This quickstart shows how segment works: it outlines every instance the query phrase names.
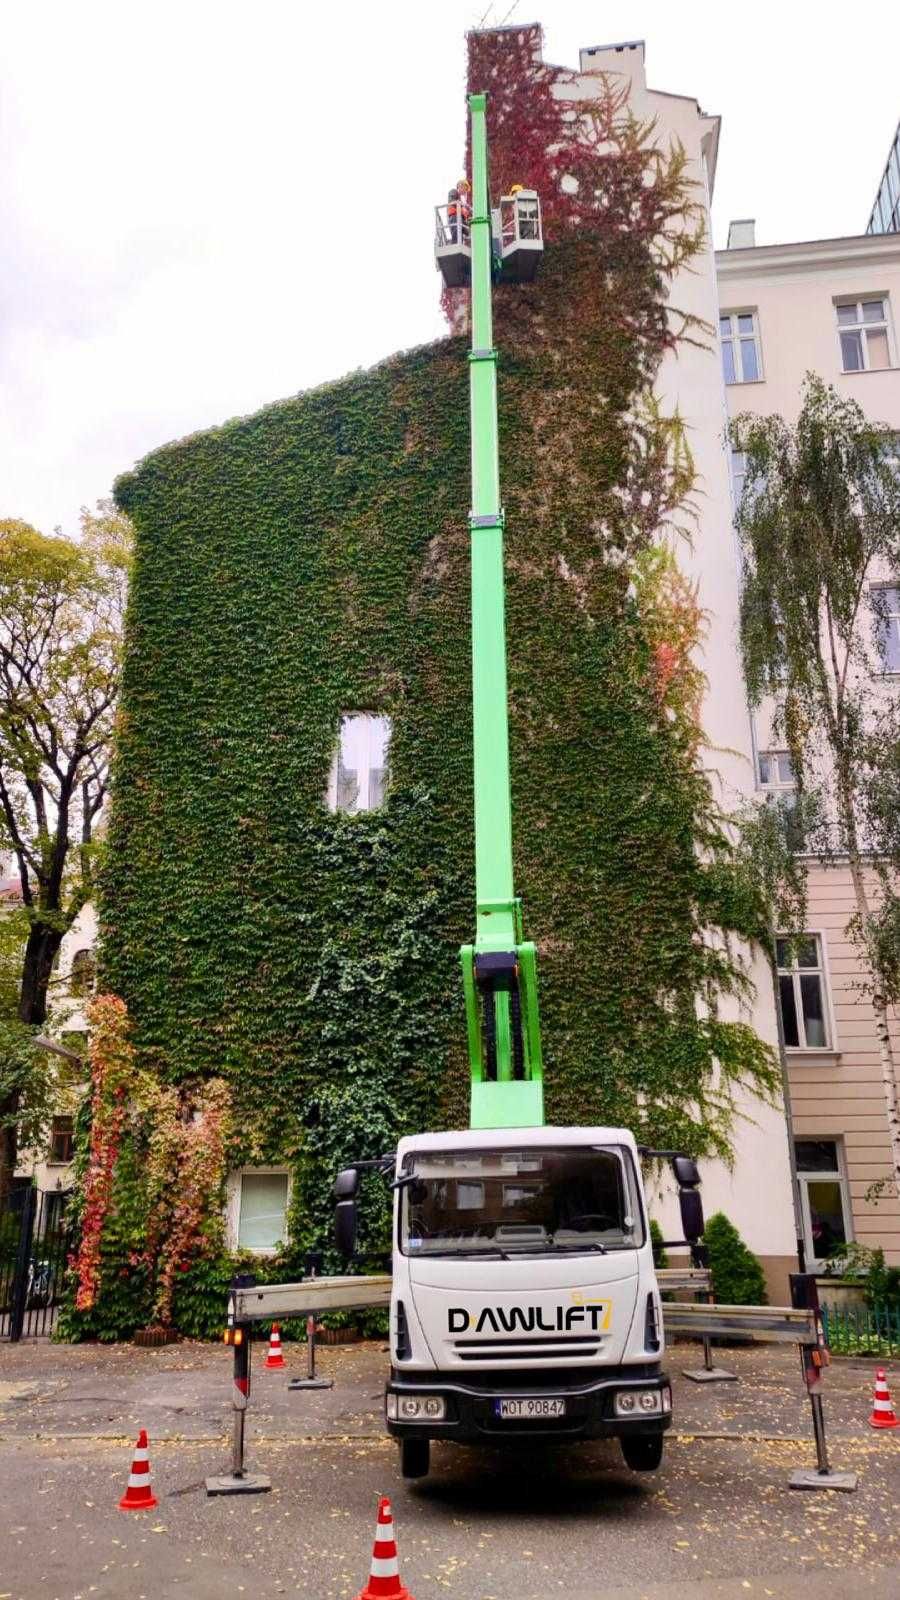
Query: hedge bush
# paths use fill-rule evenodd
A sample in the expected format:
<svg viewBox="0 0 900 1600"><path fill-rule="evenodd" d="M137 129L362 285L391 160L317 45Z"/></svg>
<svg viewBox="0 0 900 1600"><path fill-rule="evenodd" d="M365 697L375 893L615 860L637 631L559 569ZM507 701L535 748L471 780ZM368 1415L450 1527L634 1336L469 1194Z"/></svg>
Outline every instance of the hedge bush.
<svg viewBox="0 0 900 1600"><path fill-rule="evenodd" d="M718 1211L706 1223L703 1241L708 1251L715 1300L720 1304L747 1305L767 1304L764 1273L760 1260L750 1251L737 1230L724 1213Z"/></svg>

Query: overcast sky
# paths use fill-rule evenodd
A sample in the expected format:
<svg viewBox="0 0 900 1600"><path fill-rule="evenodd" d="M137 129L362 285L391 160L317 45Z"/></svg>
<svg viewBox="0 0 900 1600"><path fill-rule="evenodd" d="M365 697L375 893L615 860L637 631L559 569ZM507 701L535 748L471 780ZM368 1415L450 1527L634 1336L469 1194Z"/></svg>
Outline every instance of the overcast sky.
<svg viewBox="0 0 900 1600"><path fill-rule="evenodd" d="M74 533L79 507L109 493L114 476L156 446L439 335L438 282L432 260L432 208L457 174L463 141L464 30L481 20L488 0L255 0L41 1L3 10L0 119L0 514ZM694 97L723 120L714 210L716 242L723 245L730 217L756 216L758 243L863 233L900 111L900 7L883 0L760 0L738 12L717 0L542 0L497 0L487 19L544 22L546 60L576 66L579 46L645 38L649 86Z"/></svg>

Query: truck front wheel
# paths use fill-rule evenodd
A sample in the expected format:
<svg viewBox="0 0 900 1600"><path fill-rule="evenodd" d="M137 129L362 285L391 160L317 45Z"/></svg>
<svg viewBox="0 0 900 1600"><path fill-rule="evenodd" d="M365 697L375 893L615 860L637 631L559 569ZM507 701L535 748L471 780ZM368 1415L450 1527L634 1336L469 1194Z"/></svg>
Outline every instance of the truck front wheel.
<svg viewBox="0 0 900 1600"><path fill-rule="evenodd" d="M404 1479L417 1479L426 1476L429 1470L430 1450L430 1440L420 1438L403 1438L400 1443L401 1472Z"/></svg>
<svg viewBox="0 0 900 1600"><path fill-rule="evenodd" d="M623 1455L627 1466L634 1471L653 1471L659 1468L663 1453L663 1437L661 1433L657 1435L645 1436L637 1435L621 1437L620 1441Z"/></svg>

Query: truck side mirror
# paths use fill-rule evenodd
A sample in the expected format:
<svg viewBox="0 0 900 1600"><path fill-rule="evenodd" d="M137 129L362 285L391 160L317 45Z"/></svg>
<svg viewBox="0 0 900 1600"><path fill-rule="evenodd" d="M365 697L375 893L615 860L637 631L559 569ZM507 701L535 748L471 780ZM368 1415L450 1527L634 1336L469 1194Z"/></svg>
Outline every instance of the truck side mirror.
<svg viewBox="0 0 900 1600"><path fill-rule="evenodd" d="M358 1222L357 1197L360 1179L357 1168L347 1168L339 1173L335 1182L334 1193L336 1203L334 1222L334 1235L336 1247L346 1259L353 1255L356 1245Z"/></svg>
<svg viewBox="0 0 900 1600"><path fill-rule="evenodd" d="M685 1241L693 1245L702 1237L705 1225L702 1199L698 1188L680 1188L679 1197L682 1229Z"/></svg>
<svg viewBox="0 0 900 1600"><path fill-rule="evenodd" d="M683 1155L675 1155L672 1160L672 1168L675 1179L680 1188L694 1189L699 1186L701 1180L698 1166L694 1159Z"/></svg>
<svg viewBox="0 0 900 1600"><path fill-rule="evenodd" d="M336 1247L345 1258L351 1257L355 1251L358 1223L358 1213L356 1199L339 1201L335 1209L334 1226L334 1235Z"/></svg>

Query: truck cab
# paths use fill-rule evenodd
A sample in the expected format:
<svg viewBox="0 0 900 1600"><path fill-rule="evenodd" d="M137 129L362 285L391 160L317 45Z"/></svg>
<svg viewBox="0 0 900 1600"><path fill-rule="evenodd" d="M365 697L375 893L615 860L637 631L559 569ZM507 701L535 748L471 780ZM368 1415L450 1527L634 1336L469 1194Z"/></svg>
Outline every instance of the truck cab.
<svg viewBox="0 0 900 1600"><path fill-rule="evenodd" d="M663 1368L664 1336L637 1145L625 1129L535 1127L421 1134L401 1141L396 1154L391 1317L391 1368L385 1395L386 1428L400 1442L403 1476L420 1477L428 1471L430 1439L494 1445L618 1436L628 1466L649 1471L660 1465L664 1432L671 1424L671 1389Z"/></svg>

